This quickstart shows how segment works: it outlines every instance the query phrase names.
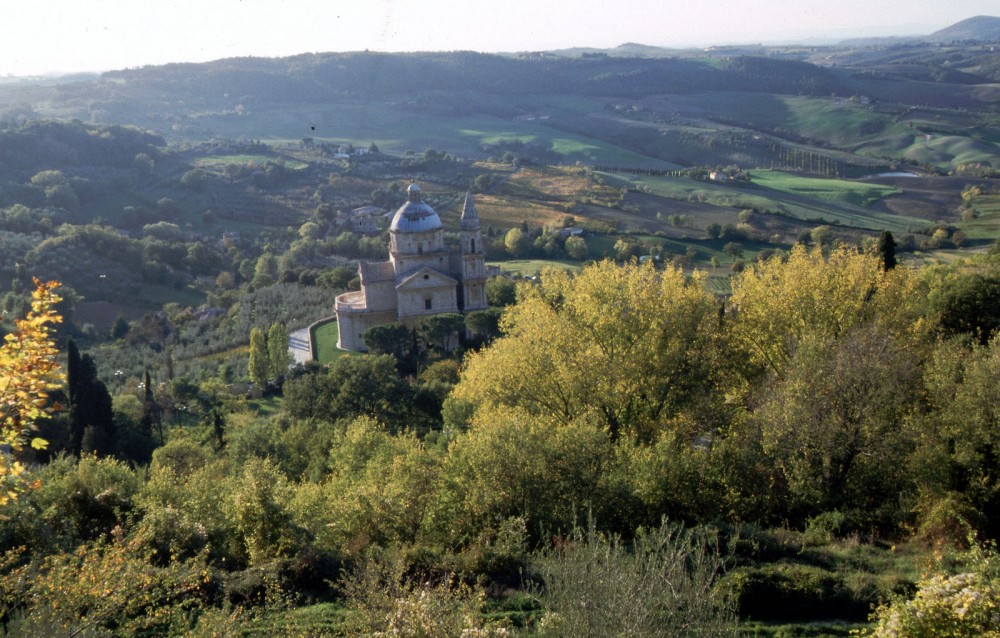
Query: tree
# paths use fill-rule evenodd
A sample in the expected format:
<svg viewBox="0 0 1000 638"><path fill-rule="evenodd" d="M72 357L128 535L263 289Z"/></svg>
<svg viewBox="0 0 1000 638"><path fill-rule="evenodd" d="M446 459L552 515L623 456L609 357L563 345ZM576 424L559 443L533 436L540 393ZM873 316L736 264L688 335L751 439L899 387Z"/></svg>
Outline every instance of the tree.
<svg viewBox="0 0 1000 638"><path fill-rule="evenodd" d="M470 312L465 317L465 326L472 333L482 338L487 342L491 341L501 335L499 324L502 311L500 308L490 308L483 310Z"/></svg>
<svg viewBox="0 0 1000 638"><path fill-rule="evenodd" d="M731 256L734 260L742 256L743 252L743 248L741 244L737 242L727 242L723 247L723 251L727 254Z"/></svg>
<svg viewBox="0 0 1000 638"><path fill-rule="evenodd" d="M517 299L517 283L507 277L495 276L487 280L486 287L487 303L493 307L504 307L515 303Z"/></svg>
<svg viewBox="0 0 1000 638"><path fill-rule="evenodd" d="M15 322L15 330L4 337L4 343L0 350L0 445L7 446L16 456L28 442L28 436L37 420L52 413L55 409L48 401L49 393L57 388L61 380L56 359L57 353L52 337L53 325L60 322L61 318L54 308L61 298L54 291L60 285L53 281L43 283L35 279L36 290L32 293L31 309L24 318ZM21 488L21 476L25 467L12 455L0 454L0 505L14 499ZM30 442L32 448L44 449L48 443L42 439L35 437Z"/></svg>
<svg viewBox="0 0 1000 638"><path fill-rule="evenodd" d="M735 345L743 349L750 363L780 376L800 341L809 335L833 339L867 323L879 324L892 337L915 346L926 326L916 323L923 311L922 300L926 294L919 279L907 269L883 270L880 257L872 253L858 253L856 249L844 246L831 249L826 256L819 246L811 250L797 244L789 253L787 260L771 259L746 269L734 279L732 301L739 310L734 326Z"/></svg>
<svg viewBox="0 0 1000 638"><path fill-rule="evenodd" d="M1000 327L1000 269L993 258L933 267L924 272L931 287L928 297L932 313L936 315L940 332L948 336L968 334L985 346Z"/></svg>
<svg viewBox="0 0 1000 638"><path fill-rule="evenodd" d="M915 403L918 376L911 349L893 338L881 327L869 322L836 336L810 335L799 341L780 379L768 386L754 417L759 420L765 454L788 487L792 510L806 517L833 510L849 513L856 523L863 522L874 527L893 524L900 514L886 505L897 500L904 486L904 474L897 469L905 465L908 447L901 425Z"/></svg>
<svg viewBox="0 0 1000 638"><path fill-rule="evenodd" d="M248 373L251 381L259 386L265 386L270 377L270 363L265 333L259 327L253 327L250 333L250 345L249 352Z"/></svg>
<svg viewBox="0 0 1000 638"><path fill-rule="evenodd" d="M417 331L428 345L440 346L445 353L450 352L452 339L454 335L464 328L465 320L461 314L453 313L445 313L426 317L421 320Z"/></svg>
<svg viewBox="0 0 1000 638"><path fill-rule="evenodd" d="M69 411L71 438L71 447L73 454L79 458L82 452L94 452L101 456L111 453L113 448L112 440L115 428L111 397L105 385L97 376L97 368L91 356L85 355L81 356L74 340L70 338L67 342L67 393L69 397Z"/></svg>
<svg viewBox="0 0 1000 638"><path fill-rule="evenodd" d="M278 262L276 256L269 252L265 252L258 259L255 265L253 274L252 285L256 288L264 287L272 284L277 281L278 271Z"/></svg>
<svg viewBox="0 0 1000 638"><path fill-rule="evenodd" d="M395 359L388 355L346 355L337 359L326 372L317 371L286 381L284 388L285 408L294 418L314 418L333 422L339 419L351 419L358 416L370 416L392 428L402 428L400 421L407 411L410 387L398 376Z"/></svg>
<svg viewBox="0 0 1000 638"><path fill-rule="evenodd" d="M140 428L141 434L149 438L153 438L154 432L158 435L161 443L164 443L164 437L161 412L155 398L150 373L146 370L144 376L144 382L142 386L143 396L142 411L140 419Z"/></svg>
<svg viewBox="0 0 1000 638"><path fill-rule="evenodd" d="M887 271L895 268L897 264L896 255L896 243L890 231L886 230L880 234L876 249L881 258L883 269Z"/></svg>
<svg viewBox="0 0 1000 638"><path fill-rule="evenodd" d="M505 236L504 244L508 252L515 257L522 257L526 255L530 245L530 241L526 233L518 228L511 228Z"/></svg>
<svg viewBox="0 0 1000 638"><path fill-rule="evenodd" d="M289 351L289 335L284 323L276 322L271 325L266 340L270 377L274 379L281 379L287 372L292 363L292 357Z"/></svg>
<svg viewBox="0 0 1000 638"><path fill-rule="evenodd" d="M711 239L717 239L721 237L722 231L722 226L717 223L709 223L705 228L706 235Z"/></svg>
<svg viewBox="0 0 1000 638"><path fill-rule="evenodd" d="M396 360L399 371L403 374L415 373L417 366L416 338L412 330L401 324L395 322L388 324L375 326L365 331L362 337L371 354L384 354L393 356Z"/></svg>
<svg viewBox="0 0 1000 638"><path fill-rule="evenodd" d="M504 313L500 326L506 334L487 349L469 356L461 379L452 396L476 405L520 407L531 413L549 415L558 422L567 423L588 413L599 420L614 437L628 435L647 440L685 407L693 407L711 384L712 362L717 326L717 303L705 289L704 274L698 273L687 279L682 271L671 266L659 273L651 263L619 265L607 260L587 267L574 276L560 271L544 270L539 286L522 288L522 297Z"/></svg>
<svg viewBox="0 0 1000 638"><path fill-rule="evenodd" d="M129 331L130 327L127 320L123 316L119 315L116 319L110 331L109 336L115 340L124 338Z"/></svg>
<svg viewBox="0 0 1000 638"><path fill-rule="evenodd" d="M585 260L588 254L588 249L586 241L583 237L575 236L571 236L566 239L564 243L564 247L567 255L572 259L579 260Z"/></svg>

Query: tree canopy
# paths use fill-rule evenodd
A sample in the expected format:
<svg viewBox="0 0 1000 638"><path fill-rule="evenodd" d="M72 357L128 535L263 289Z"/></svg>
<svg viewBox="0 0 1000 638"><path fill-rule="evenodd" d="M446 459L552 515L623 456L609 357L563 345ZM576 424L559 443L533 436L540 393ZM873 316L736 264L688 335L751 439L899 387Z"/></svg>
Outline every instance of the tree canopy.
<svg viewBox="0 0 1000 638"><path fill-rule="evenodd" d="M453 396L472 403L519 407L531 413L548 415L566 424L586 414L599 419L614 437L626 434L647 439L711 386L713 350L717 335L717 302L705 290L702 274L687 279L682 271L671 267L659 272L651 264L618 266L608 260L587 267L574 276L554 269L544 272L540 286L523 288L522 298L504 314L500 324L505 336L496 340L490 349L471 355Z"/></svg>

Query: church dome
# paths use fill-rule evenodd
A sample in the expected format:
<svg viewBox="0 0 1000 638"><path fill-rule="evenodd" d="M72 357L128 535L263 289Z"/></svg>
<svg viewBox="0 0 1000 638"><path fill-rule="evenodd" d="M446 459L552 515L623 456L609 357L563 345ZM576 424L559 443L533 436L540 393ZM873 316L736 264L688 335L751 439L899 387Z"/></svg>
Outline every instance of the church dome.
<svg viewBox="0 0 1000 638"><path fill-rule="evenodd" d="M420 188L415 184L411 184L407 189L408 201L399 208L393 217L390 227L390 231L399 232L423 232L441 229L442 223L437 213L427 204L422 201Z"/></svg>

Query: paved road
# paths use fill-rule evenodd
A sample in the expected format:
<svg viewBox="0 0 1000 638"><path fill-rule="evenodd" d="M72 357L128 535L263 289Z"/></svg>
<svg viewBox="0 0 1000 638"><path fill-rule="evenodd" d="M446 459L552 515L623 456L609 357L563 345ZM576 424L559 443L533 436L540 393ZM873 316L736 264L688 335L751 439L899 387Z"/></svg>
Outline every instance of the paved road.
<svg viewBox="0 0 1000 638"><path fill-rule="evenodd" d="M289 351L294 360L295 364L303 364L311 360L311 356L309 338L309 332L308 328L304 328L291 333L289 337Z"/></svg>

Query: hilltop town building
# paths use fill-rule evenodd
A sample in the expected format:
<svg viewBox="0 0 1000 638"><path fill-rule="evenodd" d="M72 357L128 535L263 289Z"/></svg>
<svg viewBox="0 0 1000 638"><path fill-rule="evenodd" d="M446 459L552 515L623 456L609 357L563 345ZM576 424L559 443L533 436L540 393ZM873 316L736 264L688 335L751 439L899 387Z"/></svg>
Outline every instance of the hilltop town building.
<svg viewBox="0 0 1000 638"><path fill-rule="evenodd" d="M389 260L384 262L359 262L361 290L338 295L335 304L339 333L338 346L344 350L367 351L362 335L371 327L397 322L413 327L422 317L443 313L463 313L487 308L486 285L487 273L479 220L471 194L467 194L460 222L458 251L449 251L445 244L442 222L433 208L423 201L419 186L412 184L407 189L408 200L395 213L390 226Z"/></svg>

